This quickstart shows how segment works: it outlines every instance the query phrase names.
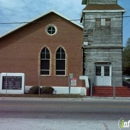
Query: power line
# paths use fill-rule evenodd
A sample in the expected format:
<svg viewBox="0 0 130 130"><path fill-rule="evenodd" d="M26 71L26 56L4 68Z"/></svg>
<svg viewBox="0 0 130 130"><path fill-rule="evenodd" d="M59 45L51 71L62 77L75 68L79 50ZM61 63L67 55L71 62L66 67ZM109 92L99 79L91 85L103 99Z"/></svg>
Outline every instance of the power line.
<svg viewBox="0 0 130 130"><path fill-rule="evenodd" d="M36 22L34 21L32 22L0 22L0 24L23 24L36 23L46 23L44 21L40 21ZM46 21L49 22L62 22L60 21ZM79 20L68 20L71 21L81 21Z"/></svg>
<svg viewBox="0 0 130 130"><path fill-rule="evenodd" d="M0 22L0 24L23 24L36 23L44 22L44 21L37 21L37 22L34 20L35 21L27 22L26 21L20 22ZM82 19L74 19L72 20L67 20L71 22L76 21L80 21ZM123 16L124 19L125 18L130 18L130 16ZM113 18L122 18L122 17L110 17ZM47 22L54 22L52 21L45 21ZM62 22L60 21L53 21L56 22ZM88 20L93 20L91 19L85 19ZM36 20L37 20L37 19L36 18Z"/></svg>
<svg viewBox="0 0 130 130"><path fill-rule="evenodd" d="M30 22L2 22L4 23L0 23L1 24L23 24L32 23Z"/></svg>

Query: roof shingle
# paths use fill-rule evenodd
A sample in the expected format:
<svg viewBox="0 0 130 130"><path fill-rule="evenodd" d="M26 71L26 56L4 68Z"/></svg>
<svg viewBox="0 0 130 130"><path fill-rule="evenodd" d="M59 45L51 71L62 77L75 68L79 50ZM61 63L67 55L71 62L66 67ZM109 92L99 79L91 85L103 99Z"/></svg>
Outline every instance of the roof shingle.
<svg viewBox="0 0 130 130"><path fill-rule="evenodd" d="M86 6L83 10L124 10L122 7L117 4L104 4L106 5L102 4L90 4Z"/></svg>

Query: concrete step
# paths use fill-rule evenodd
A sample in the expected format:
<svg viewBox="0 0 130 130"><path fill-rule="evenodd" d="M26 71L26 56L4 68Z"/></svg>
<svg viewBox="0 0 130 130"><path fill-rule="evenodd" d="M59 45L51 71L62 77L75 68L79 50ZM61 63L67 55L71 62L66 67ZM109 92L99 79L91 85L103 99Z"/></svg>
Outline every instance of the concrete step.
<svg viewBox="0 0 130 130"><path fill-rule="evenodd" d="M113 87L108 86L110 87L106 86L96 86L94 87L93 88L93 96L105 96L103 97L107 96L109 97L113 96ZM115 92L117 97L130 97L130 88L124 86L122 87L116 87Z"/></svg>

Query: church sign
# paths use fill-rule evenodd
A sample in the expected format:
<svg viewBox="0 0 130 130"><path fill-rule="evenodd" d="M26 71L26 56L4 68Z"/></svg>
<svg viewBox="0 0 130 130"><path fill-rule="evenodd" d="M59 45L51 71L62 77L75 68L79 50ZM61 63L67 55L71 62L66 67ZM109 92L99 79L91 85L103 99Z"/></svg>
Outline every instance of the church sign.
<svg viewBox="0 0 130 130"><path fill-rule="evenodd" d="M6 89L15 90L21 90L22 88L22 76L3 76L2 81L3 79L2 84L2 89Z"/></svg>
<svg viewBox="0 0 130 130"><path fill-rule="evenodd" d="M25 82L25 74L23 73L1 73L0 76L0 93L5 94L24 94Z"/></svg>

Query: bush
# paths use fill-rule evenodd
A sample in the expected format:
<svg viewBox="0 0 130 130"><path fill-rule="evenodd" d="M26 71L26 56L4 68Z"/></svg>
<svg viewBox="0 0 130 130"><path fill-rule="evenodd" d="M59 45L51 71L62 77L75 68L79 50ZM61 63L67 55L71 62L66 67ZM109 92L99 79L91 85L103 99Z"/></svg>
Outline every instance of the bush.
<svg viewBox="0 0 130 130"><path fill-rule="evenodd" d="M39 86L34 86L30 88L29 93L30 94L39 94ZM40 89L40 91L41 91L41 90Z"/></svg>
<svg viewBox="0 0 130 130"><path fill-rule="evenodd" d="M41 90L41 94L53 94L54 89L51 87L42 87Z"/></svg>

